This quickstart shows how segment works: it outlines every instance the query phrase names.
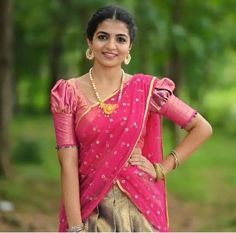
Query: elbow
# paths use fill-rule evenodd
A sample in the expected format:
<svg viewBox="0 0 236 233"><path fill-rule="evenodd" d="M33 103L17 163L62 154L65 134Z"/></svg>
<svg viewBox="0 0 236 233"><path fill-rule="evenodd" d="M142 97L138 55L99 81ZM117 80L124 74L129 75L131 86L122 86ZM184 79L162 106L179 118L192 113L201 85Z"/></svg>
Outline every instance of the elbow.
<svg viewBox="0 0 236 233"><path fill-rule="evenodd" d="M213 129L210 123L208 123L207 129L208 127L207 132L208 137L210 137L213 133Z"/></svg>
<svg viewBox="0 0 236 233"><path fill-rule="evenodd" d="M205 118L200 115L199 116L198 121L200 130L202 133L203 138L208 139L213 133L213 129L211 125Z"/></svg>
<svg viewBox="0 0 236 233"><path fill-rule="evenodd" d="M211 125L208 121L205 120L203 127L204 135L206 139L210 138L213 133L213 129Z"/></svg>
<svg viewBox="0 0 236 233"><path fill-rule="evenodd" d="M213 133L213 129L210 123L203 117L199 114L198 115L196 119L195 124L193 127L193 129L197 131L199 135L203 140L208 140L206 139L210 138Z"/></svg>

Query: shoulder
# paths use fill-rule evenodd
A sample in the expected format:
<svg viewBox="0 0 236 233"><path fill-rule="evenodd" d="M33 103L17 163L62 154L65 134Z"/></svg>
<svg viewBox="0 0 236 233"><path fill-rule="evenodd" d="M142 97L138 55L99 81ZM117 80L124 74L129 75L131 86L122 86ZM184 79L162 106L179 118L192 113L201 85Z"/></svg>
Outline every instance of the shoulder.
<svg viewBox="0 0 236 233"><path fill-rule="evenodd" d="M138 73L134 75L132 79L134 81L133 84L138 84L142 86L144 88L150 89L165 90L171 94L172 94L175 88L175 84L173 80L168 77L158 77L154 75L139 73Z"/></svg>
<svg viewBox="0 0 236 233"><path fill-rule="evenodd" d="M77 91L78 91L82 89L86 89L85 90L90 87L90 81L88 77L88 74L84 74L84 75L72 78L68 80L71 84L71 86L72 84Z"/></svg>
<svg viewBox="0 0 236 233"><path fill-rule="evenodd" d="M60 92L68 90L72 90L74 85L72 81L72 79L59 79L55 84L51 90L51 94L54 94L56 92Z"/></svg>
<svg viewBox="0 0 236 233"><path fill-rule="evenodd" d="M129 81L133 83L131 84L141 84L141 85L145 84L149 84L152 80L154 77L150 75L148 75L141 73L137 73L132 75L128 74L127 82L129 82Z"/></svg>
<svg viewBox="0 0 236 233"><path fill-rule="evenodd" d="M175 88L175 84L173 80L167 77L159 78L155 77L154 86L155 89L158 89L163 90L163 89L171 92L172 93Z"/></svg>
<svg viewBox="0 0 236 233"><path fill-rule="evenodd" d="M144 88L147 87L145 88L150 88L152 86L156 79L156 77L152 75L140 73L137 73L132 77L133 85L137 84L135 85L137 85Z"/></svg>
<svg viewBox="0 0 236 233"><path fill-rule="evenodd" d="M59 79L56 83L51 90L50 96L51 104L51 108L53 112L63 112L70 113L75 111L76 109L77 104L79 100L76 88L76 82L77 78L71 78L69 79Z"/></svg>
<svg viewBox="0 0 236 233"><path fill-rule="evenodd" d="M55 93L56 92L66 91L67 92L76 92L77 87L81 86L85 86L88 85L87 74L83 74L85 75L75 77L65 78L60 78L56 83L51 90L51 94Z"/></svg>

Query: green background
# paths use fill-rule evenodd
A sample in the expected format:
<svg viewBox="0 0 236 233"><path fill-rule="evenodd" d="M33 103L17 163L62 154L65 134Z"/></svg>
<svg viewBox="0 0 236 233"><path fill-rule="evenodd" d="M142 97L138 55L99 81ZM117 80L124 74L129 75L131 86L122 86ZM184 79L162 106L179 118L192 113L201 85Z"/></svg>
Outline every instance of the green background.
<svg viewBox="0 0 236 233"><path fill-rule="evenodd" d="M236 154L236 54L236 1L232 0L152 0L140 1L136 0L110 1L89 0L85 1L71 0L66 1L60 0L15 0L13 13L14 47L13 51L14 95L14 112L10 129L12 174L9 178L0 177L0 200L8 200L16 206L13 212L0 212L0 231L57 231L57 219L60 200L60 172L55 147L54 129L50 111L49 92L56 80L62 78L77 77L88 71L91 64L85 59L85 52L87 47L85 35L86 23L90 16L98 7L110 4L120 5L132 13L137 21L138 34L131 53L132 57L130 65L124 69L130 73L146 73L161 77L170 76L177 84L176 94L204 115L213 126L213 135L188 161L168 176L168 189L170 224L173 231L236 231L236 178L235 174ZM165 120L164 141L166 155L175 144L172 131L173 127Z"/></svg>

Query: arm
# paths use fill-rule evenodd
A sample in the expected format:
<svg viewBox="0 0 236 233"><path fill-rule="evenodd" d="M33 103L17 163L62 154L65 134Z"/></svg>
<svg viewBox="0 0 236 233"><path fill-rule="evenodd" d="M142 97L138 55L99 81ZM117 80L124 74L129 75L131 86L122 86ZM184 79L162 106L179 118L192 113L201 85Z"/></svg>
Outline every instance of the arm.
<svg viewBox="0 0 236 233"><path fill-rule="evenodd" d="M187 135L185 137L181 142L176 148L175 150L179 156L178 157L179 163L181 164L182 163L189 158L191 154L199 148L207 138L209 138L212 133L212 128L210 124L198 113L187 126L185 129L187 131ZM154 177L156 177L156 173L155 168L151 162L141 154L141 149L137 148L138 149L135 149L129 161L130 164L139 166L140 168ZM173 156L167 156L161 163L163 170L163 171L165 175L167 174L174 169L175 165L175 160Z"/></svg>
<svg viewBox="0 0 236 233"><path fill-rule="evenodd" d="M63 148L59 149L58 154L59 161L61 166L61 182L63 199L65 207L66 214L69 227L70 228L73 226L78 226L82 225L81 211L80 200L79 186L78 165L78 150L75 146L71 148Z"/></svg>
<svg viewBox="0 0 236 233"><path fill-rule="evenodd" d="M181 165L194 151L199 148L204 141L210 137L212 133L212 129L211 125L207 122L205 118L204 118L198 113L195 118L193 118L191 123L189 123L185 129L187 132L187 134L181 142L175 149L179 156L178 158ZM175 162L173 156L168 156L162 163L163 168L166 174L170 172L174 167L175 166Z"/></svg>
<svg viewBox="0 0 236 233"><path fill-rule="evenodd" d="M53 114L53 118L55 131L56 140L58 151L58 157L61 167L61 182L63 203L65 207L66 216L70 231L78 231L83 229L82 225L80 201L79 182L78 159L78 149L79 144L78 140L76 136L75 127L75 117L76 111L78 104L78 97L73 86L69 81L64 80L60 79L51 90L51 110ZM75 226L77 228L71 228Z"/></svg>
<svg viewBox="0 0 236 233"><path fill-rule="evenodd" d="M174 97L173 91L175 86L173 82L169 79L164 78L164 79L157 81L153 93L150 103L151 111L156 112L166 117L186 130L187 134L180 144L175 149L178 155L178 159L179 163L183 163L195 150L199 148L202 143L212 134L212 129L210 125L199 113L194 117L196 111L175 96ZM154 177L156 177L156 172L154 167L152 163L143 156L140 157L141 151L134 151L134 154L130 160L132 165L138 165L140 168L149 173ZM170 172L175 166L175 159L173 156L169 156L161 162L161 168L157 163L157 173L161 173L163 178L163 173L166 174Z"/></svg>

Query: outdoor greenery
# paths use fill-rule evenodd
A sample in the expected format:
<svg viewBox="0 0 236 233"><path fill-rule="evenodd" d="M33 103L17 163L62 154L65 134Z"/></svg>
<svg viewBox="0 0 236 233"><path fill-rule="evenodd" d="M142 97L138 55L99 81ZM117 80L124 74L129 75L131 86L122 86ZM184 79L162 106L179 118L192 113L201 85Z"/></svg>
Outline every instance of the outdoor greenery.
<svg viewBox="0 0 236 233"><path fill-rule="evenodd" d="M140 0L123 0L119 1L97 0L80 1L76 0L10 0L13 4L12 25L13 36L12 59L12 99L13 105L11 123L9 127L11 151L10 162L10 176L0 178L0 200L7 200L14 204L15 208L13 212L0 212L0 231L55 231L57 227L57 218L60 201L60 172L56 154L53 124L50 112L50 90L59 78L77 77L88 71L91 63L86 60L85 53L87 47L85 34L86 24L91 14L99 7L110 4L120 5L132 13L137 21L138 34L131 51L132 59L130 65L123 68L130 73L147 73L160 77L169 76L177 83L175 93L204 115L212 124L214 132L212 138L182 166L168 176L168 190L171 228L175 231L236 231L236 181L234 167L236 163L236 123L236 32L235 28L236 16L236 0ZM165 121L164 141L165 155L173 148L172 127Z"/></svg>

